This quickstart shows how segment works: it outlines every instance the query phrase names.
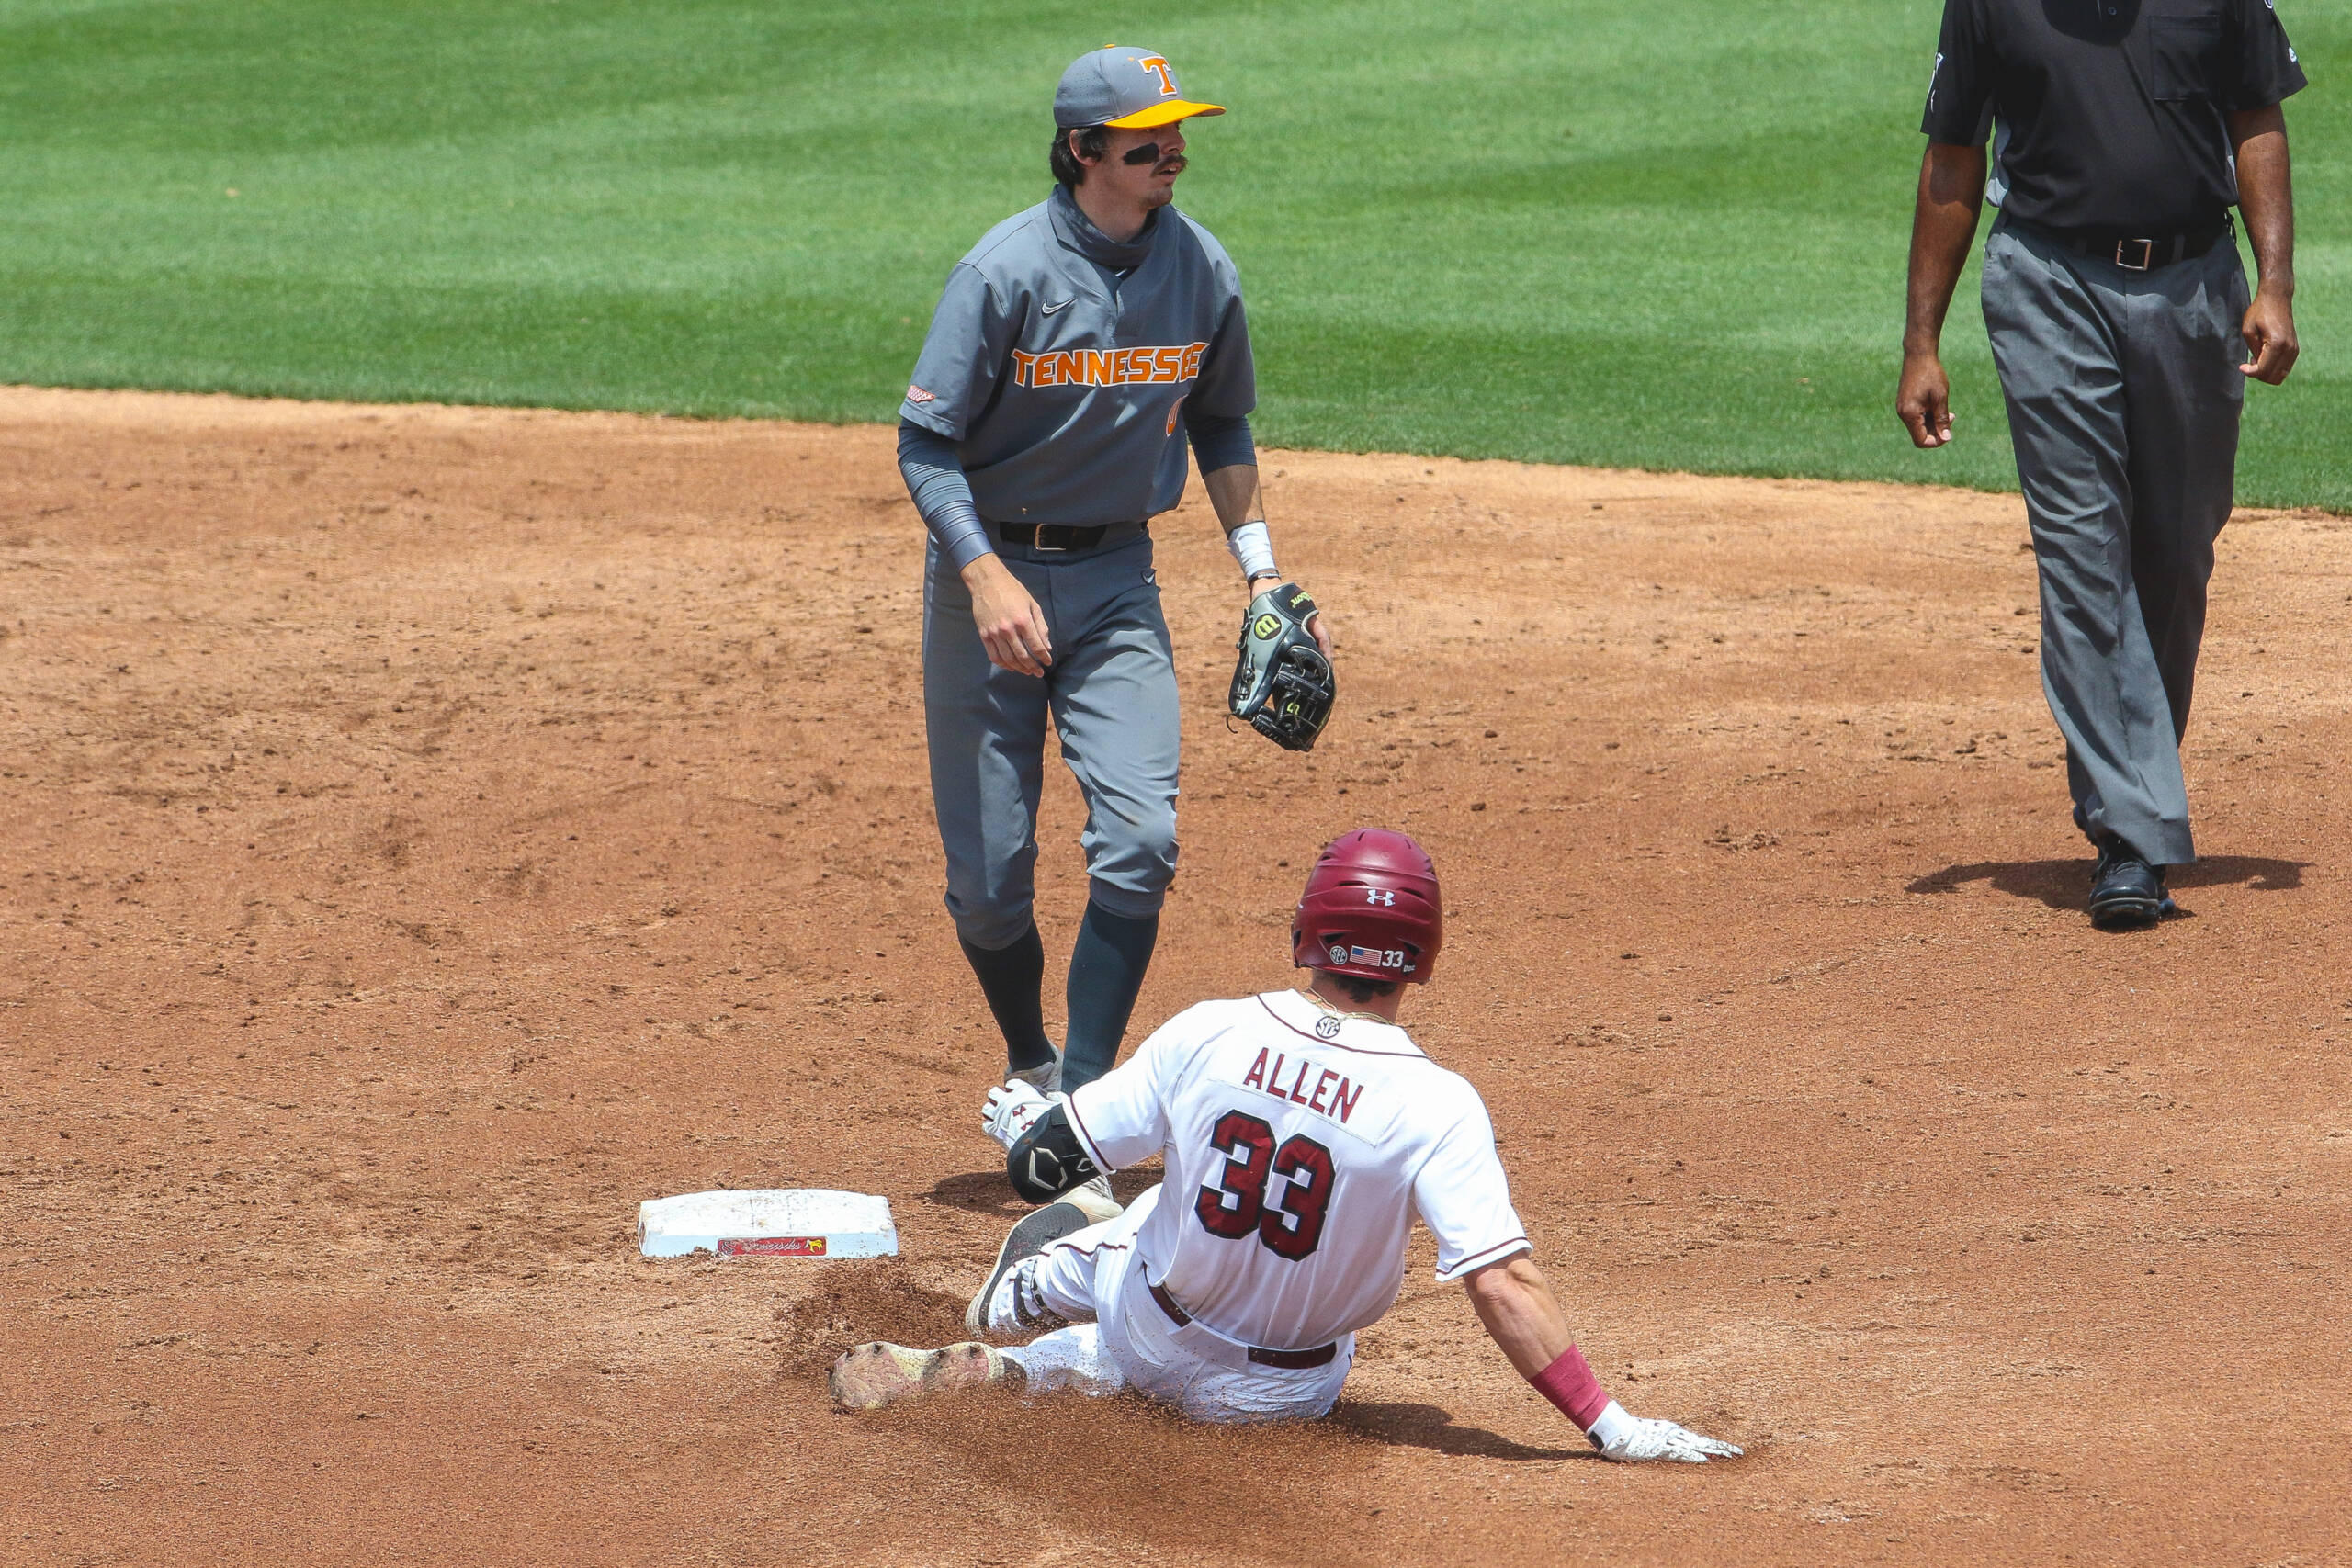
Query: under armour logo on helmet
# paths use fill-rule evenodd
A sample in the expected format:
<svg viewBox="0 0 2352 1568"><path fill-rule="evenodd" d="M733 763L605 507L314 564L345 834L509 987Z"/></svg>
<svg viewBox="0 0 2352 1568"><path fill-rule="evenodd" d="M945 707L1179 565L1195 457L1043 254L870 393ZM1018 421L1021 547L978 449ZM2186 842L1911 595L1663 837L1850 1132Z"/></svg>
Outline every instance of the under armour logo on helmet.
<svg viewBox="0 0 2352 1568"><path fill-rule="evenodd" d="M1393 890L1368 886L1366 890L1368 905L1378 905L1385 907L1394 907L1396 895Z"/></svg>

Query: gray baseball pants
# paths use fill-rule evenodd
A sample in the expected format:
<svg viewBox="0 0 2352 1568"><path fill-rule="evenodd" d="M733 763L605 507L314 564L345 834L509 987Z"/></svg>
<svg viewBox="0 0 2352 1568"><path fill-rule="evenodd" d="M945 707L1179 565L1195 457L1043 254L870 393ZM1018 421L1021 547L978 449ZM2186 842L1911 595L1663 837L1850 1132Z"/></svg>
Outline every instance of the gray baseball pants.
<svg viewBox="0 0 2352 1568"><path fill-rule="evenodd" d="M2003 220L1991 231L1983 262L1983 306L2007 410L2040 573L2043 687L2065 742L2075 823L2098 848L2120 841L2157 865L2195 860L2179 743L2188 723L2216 538L2231 510L2244 387L2241 321L2250 299L2236 245L2226 238L2201 256L2141 272L2065 252L2046 236Z"/></svg>
<svg viewBox="0 0 2352 1568"><path fill-rule="evenodd" d="M1088 818L1080 839L1091 879L1091 899L1113 914L1140 919L1158 913L1176 868L1179 705L1170 637L1162 614L1148 535L1080 552L1046 552L999 543L999 556L1039 604L1047 623L1055 661L1041 680L996 668L980 642L962 577L933 548L927 557L922 656L932 792L947 864L947 906L962 939L981 949L1001 950L1022 938L1032 922L1036 818L1048 721L1085 800Z"/></svg>

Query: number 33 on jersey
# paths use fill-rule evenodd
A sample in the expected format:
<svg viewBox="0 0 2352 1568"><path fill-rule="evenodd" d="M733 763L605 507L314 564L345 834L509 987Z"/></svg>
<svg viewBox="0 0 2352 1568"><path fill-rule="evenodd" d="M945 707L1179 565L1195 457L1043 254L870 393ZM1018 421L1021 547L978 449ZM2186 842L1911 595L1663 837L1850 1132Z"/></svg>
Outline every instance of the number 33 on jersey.
<svg viewBox="0 0 2352 1568"><path fill-rule="evenodd" d="M1417 1211L1438 1240L1440 1281L1527 1249L1482 1100L1465 1079L1429 1060L1402 1028L1363 1015L1331 1013L1297 991L1196 1005L1158 1030L1127 1064L1072 1096L1069 1120L1096 1165L1110 1170L1163 1155L1166 1194L1136 1240L1148 1279L1169 1292L1198 1323L1234 1341L1277 1349L1321 1346L1377 1321L1402 1290L1408 1213Z"/></svg>

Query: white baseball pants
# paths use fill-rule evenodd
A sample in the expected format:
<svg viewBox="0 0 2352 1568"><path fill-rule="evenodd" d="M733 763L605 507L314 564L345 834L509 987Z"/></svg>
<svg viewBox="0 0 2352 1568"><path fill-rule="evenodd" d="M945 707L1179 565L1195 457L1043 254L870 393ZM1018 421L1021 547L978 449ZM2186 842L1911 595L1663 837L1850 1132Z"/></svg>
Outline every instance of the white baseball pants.
<svg viewBox="0 0 2352 1568"><path fill-rule="evenodd" d="M1194 1324L1178 1326L1150 1294L1135 1238L1162 1193L1155 1185L1117 1217L1066 1236L1009 1273L990 1303L989 1327L1001 1331L1018 1328L1010 1304L1023 1281L1032 1299L1071 1325L1003 1353L1023 1368L1032 1391L1104 1394L1128 1389L1177 1407L1193 1420L1227 1423L1321 1418L1333 1407L1353 1363L1353 1336L1343 1337L1333 1360L1321 1368L1277 1369L1249 1360L1248 1348Z"/></svg>

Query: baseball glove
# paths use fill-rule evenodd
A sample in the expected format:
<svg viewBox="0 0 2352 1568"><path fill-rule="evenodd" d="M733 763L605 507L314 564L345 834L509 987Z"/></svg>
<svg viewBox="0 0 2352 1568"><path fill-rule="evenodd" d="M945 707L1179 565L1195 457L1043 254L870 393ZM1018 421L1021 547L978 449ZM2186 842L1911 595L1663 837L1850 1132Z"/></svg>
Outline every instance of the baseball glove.
<svg viewBox="0 0 2352 1568"><path fill-rule="evenodd" d="M1283 583L1257 594L1248 609L1238 646L1238 657L1229 696L1229 712L1284 749L1300 751L1310 750L1329 718L1336 695L1333 673L1306 624L1317 609L1310 596L1294 584Z"/></svg>

